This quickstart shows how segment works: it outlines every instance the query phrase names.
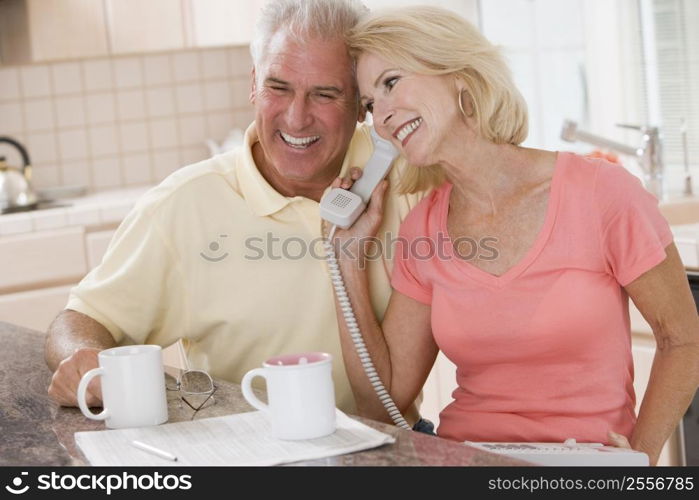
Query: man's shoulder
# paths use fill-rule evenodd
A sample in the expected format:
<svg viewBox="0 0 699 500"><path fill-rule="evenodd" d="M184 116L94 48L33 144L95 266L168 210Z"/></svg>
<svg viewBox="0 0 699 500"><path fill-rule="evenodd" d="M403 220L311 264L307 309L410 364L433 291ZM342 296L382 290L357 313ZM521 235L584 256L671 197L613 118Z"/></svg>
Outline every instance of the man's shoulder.
<svg viewBox="0 0 699 500"><path fill-rule="evenodd" d="M173 202L177 203L179 199L204 196L213 189L220 189L229 190L232 195L236 195L238 191L238 180L236 172L240 165L242 153L239 147L233 150L180 168L171 174L158 184L143 195L136 206L144 210L152 210L167 203Z"/></svg>

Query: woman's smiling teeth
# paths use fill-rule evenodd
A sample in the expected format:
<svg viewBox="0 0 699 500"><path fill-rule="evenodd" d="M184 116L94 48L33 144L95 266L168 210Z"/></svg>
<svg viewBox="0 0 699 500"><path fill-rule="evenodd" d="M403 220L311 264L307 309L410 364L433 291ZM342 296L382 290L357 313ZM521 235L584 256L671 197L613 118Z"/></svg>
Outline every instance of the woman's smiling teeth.
<svg viewBox="0 0 699 500"><path fill-rule="evenodd" d="M304 149L308 147L312 144L316 142L321 136L313 136L298 138L285 133L280 131L280 135L285 142L292 147L298 149Z"/></svg>
<svg viewBox="0 0 699 500"><path fill-rule="evenodd" d="M422 118L418 118L408 123L399 129L394 135L398 140L402 143L407 136L408 136L419 127L422 122Z"/></svg>

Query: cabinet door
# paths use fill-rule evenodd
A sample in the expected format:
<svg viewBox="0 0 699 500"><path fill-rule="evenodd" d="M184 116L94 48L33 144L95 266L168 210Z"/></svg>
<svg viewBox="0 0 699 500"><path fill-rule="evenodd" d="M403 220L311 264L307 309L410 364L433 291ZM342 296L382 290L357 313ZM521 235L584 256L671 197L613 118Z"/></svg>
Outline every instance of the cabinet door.
<svg viewBox="0 0 699 500"><path fill-rule="evenodd" d="M79 281L87 271L85 253L84 230L81 226L71 228L43 231L0 238L0 293L40 288Z"/></svg>
<svg viewBox="0 0 699 500"><path fill-rule="evenodd" d="M252 38L259 11L265 0L249 0L245 2L232 2L228 0L190 0L191 10L191 18L194 37L194 45L200 47L228 45L242 45L249 44Z"/></svg>
<svg viewBox="0 0 699 500"><path fill-rule="evenodd" d="M165 50L182 48L186 46L184 14L181 0L106 0L106 5L109 22L109 30L111 45L111 52L117 54Z"/></svg>
<svg viewBox="0 0 699 500"><path fill-rule="evenodd" d="M3 63L10 64L99 56L108 54L107 36L104 7L102 1L90 0L0 0L0 44L3 54Z"/></svg>
<svg viewBox="0 0 699 500"><path fill-rule="evenodd" d="M48 327L58 313L64 309L67 303L70 290L74 285L68 285L59 287L55 287L3 295L0 295L0 319L6 322L43 332L47 331Z"/></svg>

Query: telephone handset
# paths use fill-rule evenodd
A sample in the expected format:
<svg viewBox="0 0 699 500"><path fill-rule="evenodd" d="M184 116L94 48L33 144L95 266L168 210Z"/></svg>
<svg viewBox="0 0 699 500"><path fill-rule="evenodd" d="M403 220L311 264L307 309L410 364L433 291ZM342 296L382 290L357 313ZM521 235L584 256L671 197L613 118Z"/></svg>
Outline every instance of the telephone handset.
<svg viewBox="0 0 699 500"><path fill-rule="evenodd" d="M320 201L320 216L334 225L324 244L327 262L333 286L351 338L365 372L380 400L397 426L410 430L410 426L401 414L378 376L365 345L352 308L337 261L332 240L337 227L348 229L364 211L375 188L387 174L398 152L390 142L380 138L372 126L371 135L374 146L374 151L363 171L362 175L349 190L333 187Z"/></svg>
<svg viewBox="0 0 699 500"><path fill-rule="evenodd" d="M364 211L375 188L387 174L393 162L398 155L398 151L390 142L379 137L372 126L371 131L372 141L374 145L374 151L363 170L362 176L352 186L349 191L341 188L333 188L320 200L320 217L343 229L348 229Z"/></svg>

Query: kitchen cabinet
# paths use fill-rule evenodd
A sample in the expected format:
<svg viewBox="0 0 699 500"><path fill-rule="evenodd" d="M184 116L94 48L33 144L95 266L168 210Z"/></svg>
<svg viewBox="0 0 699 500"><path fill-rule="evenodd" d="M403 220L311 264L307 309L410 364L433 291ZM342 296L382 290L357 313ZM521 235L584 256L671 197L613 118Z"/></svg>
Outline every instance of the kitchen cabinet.
<svg viewBox="0 0 699 500"><path fill-rule="evenodd" d="M0 240L0 262L4 263L3 271L0 275L0 292L11 292L17 290L43 287L48 285L75 281L80 279L87 271L86 265L84 239L84 229L79 226L49 231L42 231L19 235L9 236Z"/></svg>
<svg viewBox="0 0 699 500"><path fill-rule="evenodd" d="M0 4L0 61L4 64L18 64L63 59L70 59L108 55L107 30L102 2L93 0L2 0Z"/></svg>
<svg viewBox="0 0 699 500"><path fill-rule="evenodd" d="M192 31L194 39L192 44L197 47L205 47L227 45L248 45L252 39L259 12L265 0L249 0L245 2L232 2L228 0L189 0Z"/></svg>
<svg viewBox="0 0 699 500"><path fill-rule="evenodd" d="M265 0L251 0L247 2L233 2L229 0L89 0L1 0L0 5L0 63L5 65L102 56L114 54L142 53L189 48L235 45L247 45L251 41L259 11Z"/></svg>
<svg viewBox="0 0 699 500"><path fill-rule="evenodd" d="M77 282L67 285L44 288L22 292L0 295L0 320L24 327L45 332L57 314L65 308L70 290Z"/></svg>
<svg viewBox="0 0 699 500"><path fill-rule="evenodd" d="M189 45L185 24L185 17L186 11L182 9L183 2L179 0L149 0L145 2L141 0L105 0L104 4L109 25L109 36L111 52L115 54L181 49Z"/></svg>
<svg viewBox="0 0 699 500"><path fill-rule="evenodd" d="M0 262L11 263L2 267L0 275L0 320L40 331L46 331L51 322L59 312L65 308L71 288L77 284L88 271L100 263L115 229L89 231L83 225L59 229L33 232L0 238Z"/></svg>

